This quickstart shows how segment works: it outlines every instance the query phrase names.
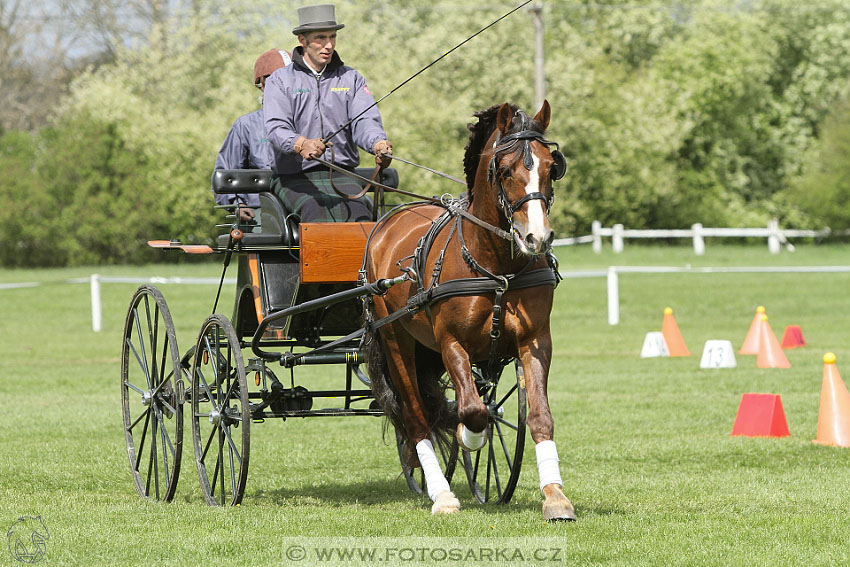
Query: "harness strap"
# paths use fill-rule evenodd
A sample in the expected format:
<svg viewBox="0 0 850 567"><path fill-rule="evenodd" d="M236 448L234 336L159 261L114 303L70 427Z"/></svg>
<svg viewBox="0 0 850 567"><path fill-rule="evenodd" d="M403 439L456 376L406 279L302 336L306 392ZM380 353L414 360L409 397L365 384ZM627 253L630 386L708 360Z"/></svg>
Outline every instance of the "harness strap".
<svg viewBox="0 0 850 567"><path fill-rule="evenodd" d="M488 364L491 373L495 371L498 363L498 341L501 335L502 315L503 305L502 307L503 296L507 288L507 280L505 280L505 285L497 288L494 301L490 335L490 350Z"/></svg>
<svg viewBox="0 0 850 567"><path fill-rule="evenodd" d="M374 331L407 315L414 315L430 304L452 297L468 295L481 295L495 291L504 284L485 277L453 280L423 292L418 293L409 299L404 307L349 334L305 353L286 352L281 355L264 353L280 360L281 364L290 368L296 365L301 358L309 354L328 350L362 336L368 331ZM504 278L509 282L510 289L523 289L545 285L557 285L557 275L547 267ZM491 342L491 359L493 347Z"/></svg>

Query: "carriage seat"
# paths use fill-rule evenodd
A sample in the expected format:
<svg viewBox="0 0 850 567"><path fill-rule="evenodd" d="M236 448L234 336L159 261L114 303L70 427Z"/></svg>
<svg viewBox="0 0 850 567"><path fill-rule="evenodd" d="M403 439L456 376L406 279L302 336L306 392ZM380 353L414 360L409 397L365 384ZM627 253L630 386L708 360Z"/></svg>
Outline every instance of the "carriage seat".
<svg viewBox="0 0 850 567"><path fill-rule="evenodd" d="M241 243L248 246L277 246L298 247L298 219L285 210L280 200L270 191L271 179L274 174L271 170L251 169L234 169L230 170L214 170L212 177L212 189L217 194L241 194L254 193L260 195L261 233L246 232ZM399 181L398 171L393 168L385 168L382 173L382 183L392 187L398 187ZM356 168L355 172L362 177L369 178L375 168ZM229 234L223 234L218 237L218 244L225 248L229 241ZM366 182L359 181L362 187Z"/></svg>

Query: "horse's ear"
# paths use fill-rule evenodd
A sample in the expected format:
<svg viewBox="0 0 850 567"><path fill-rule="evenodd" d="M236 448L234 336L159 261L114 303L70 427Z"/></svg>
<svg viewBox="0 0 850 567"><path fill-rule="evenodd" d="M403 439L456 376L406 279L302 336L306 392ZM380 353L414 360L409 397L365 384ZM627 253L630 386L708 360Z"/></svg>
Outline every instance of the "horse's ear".
<svg viewBox="0 0 850 567"><path fill-rule="evenodd" d="M544 99L542 106L534 118L535 121L542 125L544 131L548 126L550 121L551 115L551 109L548 100Z"/></svg>
<svg viewBox="0 0 850 567"><path fill-rule="evenodd" d="M505 136L510 129L513 121L513 113L509 104L505 103L498 109L496 125L502 136Z"/></svg>

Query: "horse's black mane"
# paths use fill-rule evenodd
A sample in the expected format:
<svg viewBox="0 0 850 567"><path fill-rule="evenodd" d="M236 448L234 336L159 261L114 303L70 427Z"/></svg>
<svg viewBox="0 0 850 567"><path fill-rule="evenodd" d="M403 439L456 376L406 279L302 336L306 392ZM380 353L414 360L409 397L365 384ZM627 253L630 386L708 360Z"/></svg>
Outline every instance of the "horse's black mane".
<svg viewBox="0 0 850 567"><path fill-rule="evenodd" d="M498 104L472 114L479 119L477 123L467 123L467 129L471 132L469 140L466 146L463 164L467 184L470 194L470 198L481 154L488 139L496 127L496 120L501 104ZM542 135L544 131L541 125L529 117L527 127L540 132ZM522 126L521 121L515 120L508 134L519 131ZM510 103L511 110L514 115L520 108Z"/></svg>

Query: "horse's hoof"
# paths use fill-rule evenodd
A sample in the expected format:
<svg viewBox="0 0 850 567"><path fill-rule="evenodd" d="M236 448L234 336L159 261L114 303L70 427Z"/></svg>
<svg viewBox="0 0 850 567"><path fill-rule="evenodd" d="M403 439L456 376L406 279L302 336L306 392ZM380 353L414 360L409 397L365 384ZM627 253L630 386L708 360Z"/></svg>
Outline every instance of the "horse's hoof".
<svg viewBox="0 0 850 567"><path fill-rule="evenodd" d="M555 521L560 521L573 522L577 520L574 508L570 502L565 497L564 501L548 502L544 502L543 507L543 515L545 520L554 522Z"/></svg>
<svg viewBox="0 0 850 567"><path fill-rule="evenodd" d="M564 494L560 485L554 483L543 487L544 500L542 509L544 518L548 521L576 521L576 516L574 508L571 502Z"/></svg>
<svg viewBox="0 0 850 567"><path fill-rule="evenodd" d="M442 514L453 514L459 512L460 508L460 504L459 501L453 493L449 491L442 491L437 497L433 504L431 511L433 515Z"/></svg>
<svg viewBox="0 0 850 567"><path fill-rule="evenodd" d="M471 432L461 423L459 423L456 432L456 438L461 448L469 452L475 452L481 449L486 443L487 439L486 430L476 434ZM466 435L464 435L464 431L466 431Z"/></svg>

